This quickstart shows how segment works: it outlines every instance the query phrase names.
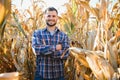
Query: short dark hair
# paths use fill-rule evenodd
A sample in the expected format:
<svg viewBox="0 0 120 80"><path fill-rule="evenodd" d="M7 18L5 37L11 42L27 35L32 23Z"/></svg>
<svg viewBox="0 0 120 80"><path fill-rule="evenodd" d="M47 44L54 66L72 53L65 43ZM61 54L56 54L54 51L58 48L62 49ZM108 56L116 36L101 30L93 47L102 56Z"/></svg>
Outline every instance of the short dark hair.
<svg viewBox="0 0 120 80"><path fill-rule="evenodd" d="M56 8L52 7L48 7L45 11L45 13L48 11L56 11L57 15L58 13L58 12Z"/></svg>

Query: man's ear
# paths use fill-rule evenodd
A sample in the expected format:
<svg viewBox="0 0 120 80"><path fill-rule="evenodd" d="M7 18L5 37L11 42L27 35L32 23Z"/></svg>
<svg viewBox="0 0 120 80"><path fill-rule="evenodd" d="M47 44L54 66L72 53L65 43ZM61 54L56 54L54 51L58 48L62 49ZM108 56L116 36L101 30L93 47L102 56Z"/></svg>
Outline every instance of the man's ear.
<svg viewBox="0 0 120 80"><path fill-rule="evenodd" d="M59 16L57 14L57 20L59 20Z"/></svg>

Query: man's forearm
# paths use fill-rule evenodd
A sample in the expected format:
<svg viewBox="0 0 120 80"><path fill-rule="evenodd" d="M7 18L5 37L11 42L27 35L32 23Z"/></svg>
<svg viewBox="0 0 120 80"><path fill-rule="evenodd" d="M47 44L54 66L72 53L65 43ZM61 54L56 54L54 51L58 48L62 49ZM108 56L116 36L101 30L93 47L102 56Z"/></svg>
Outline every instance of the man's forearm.
<svg viewBox="0 0 120 80"><path fill-rule="evenodd" d="M35 52L37 55L44 54L46 53L47 55L47 52L54 52L55 50L55 46L53 45L44 45L46 46L42 45L40 46L38 45L34 45L33 48Z"/></svg>

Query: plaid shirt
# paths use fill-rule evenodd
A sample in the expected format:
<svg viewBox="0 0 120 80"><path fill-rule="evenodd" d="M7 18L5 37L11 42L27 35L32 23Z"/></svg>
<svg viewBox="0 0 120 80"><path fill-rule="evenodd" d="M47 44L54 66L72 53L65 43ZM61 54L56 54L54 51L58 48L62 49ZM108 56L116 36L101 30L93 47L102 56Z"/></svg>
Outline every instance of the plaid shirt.
<svg viewBox="0 0 120 80"><path fill-rule="evenodd" d="M44 29L40 30L36 30L33 34L32 39L32 43L33 51L35 51L36 55L36 71L37 75L38 75L44 78L50 79L54 78L63 77L64 75L64 69L63 71L64 67L63 60L64 58L68 58L67 57L69 53L68 51L67 51L65 56L64 56L62 60L60 57L64 51L68 48L69 48L69 40L67 35L59 30L60 29L56 28L55 32L52 36L50 33L47 29L47 28ZM58 51L56 51L56 45L60 43L62 46L62 50ZM49 52L53 54L51 55L47 55Z"/></svg>

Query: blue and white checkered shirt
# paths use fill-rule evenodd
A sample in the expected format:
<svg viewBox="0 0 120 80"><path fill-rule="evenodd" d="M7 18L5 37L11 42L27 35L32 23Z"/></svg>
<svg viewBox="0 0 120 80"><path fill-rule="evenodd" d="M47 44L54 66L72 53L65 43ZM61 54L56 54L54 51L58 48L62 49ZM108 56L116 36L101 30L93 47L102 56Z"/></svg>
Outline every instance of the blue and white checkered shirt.
<svg viewBox="0 0 120 80"><path fill-rule="evenodd" d="M62 60L61 58L60 58L62 54L65 50L69 48L69 40L68 36L65 33L61 32L57 27L53 35L51 35L49 31L48 32L47 28L45 28L41 30L37 30L33 33L32 40L32 47L36 54L36 71L37 75L38 75L46 79L51 79L61 77L65 76L64 75L64 68L63 59L64 59L68 57L69 53L67 50L66 54L63 58ZM62 46L62 50L58 51L56 50L56 46L57 44L61 44ZM50 53L52 54L49 54Z"/></svg>

